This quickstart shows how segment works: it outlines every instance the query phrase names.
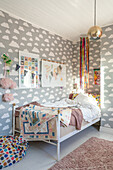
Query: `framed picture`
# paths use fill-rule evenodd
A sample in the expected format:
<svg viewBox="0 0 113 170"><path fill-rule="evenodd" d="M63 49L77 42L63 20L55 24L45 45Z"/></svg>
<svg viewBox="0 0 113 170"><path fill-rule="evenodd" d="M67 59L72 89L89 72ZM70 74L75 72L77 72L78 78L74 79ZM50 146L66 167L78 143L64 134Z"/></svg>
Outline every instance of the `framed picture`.
<svg viewBox="0 0 113 170"><path fill-rule="evenodd" d="M20 65L19 74L19 88L38 88L39 86L39 59L37 55L37 54L22 52L23 51L19 51L19 67Z"/></svg>
<svg viewBox="0 0 113 170"><path fill-rule="evenodd" d="M42 84L42 87L62 87L66 86L66 65L64 64L54 62L50 61L42 60L42 82L41 80Z"/></svg>
<svg viewBox="0 0 113 170"><path fill-rule="evenodd" d="M94 69L94 84L96 85L100 85L100 69L98 68L99 69Z"/></svg>

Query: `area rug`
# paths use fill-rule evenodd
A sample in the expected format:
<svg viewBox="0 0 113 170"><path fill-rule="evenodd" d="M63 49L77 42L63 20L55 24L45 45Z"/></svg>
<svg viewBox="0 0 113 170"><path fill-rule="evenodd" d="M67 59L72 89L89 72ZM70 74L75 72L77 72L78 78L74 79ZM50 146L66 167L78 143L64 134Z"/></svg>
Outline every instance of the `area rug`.
<svg viewBox="0 0 113 170"><path fill-rule="evenodd" d="M69 154L62 159L49 169L50 170L113 170L113 141L108 141L103 139L99 139L95 137L92 137L84 143L79 147Z"/></svg>

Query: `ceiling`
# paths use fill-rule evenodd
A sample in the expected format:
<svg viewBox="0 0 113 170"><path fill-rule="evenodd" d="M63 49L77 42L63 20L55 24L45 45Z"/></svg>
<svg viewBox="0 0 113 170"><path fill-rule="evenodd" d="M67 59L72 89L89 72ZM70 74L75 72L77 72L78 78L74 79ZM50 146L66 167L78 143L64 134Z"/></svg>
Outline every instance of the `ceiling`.
<svg viewBox="0 0 113 170"><path fill-rule="evenodd" d="M68 39L74 41L74 42L78 40L81 34L87 34L88 29L92 26L93 26L94 14L94 1L92 0L0 0L0 9L15 15L15 16L20 17L20 18L36 25L59 35L66 39ZM97 24L100 26L104 26L113 23L113 0L97 0Z"/></svg>

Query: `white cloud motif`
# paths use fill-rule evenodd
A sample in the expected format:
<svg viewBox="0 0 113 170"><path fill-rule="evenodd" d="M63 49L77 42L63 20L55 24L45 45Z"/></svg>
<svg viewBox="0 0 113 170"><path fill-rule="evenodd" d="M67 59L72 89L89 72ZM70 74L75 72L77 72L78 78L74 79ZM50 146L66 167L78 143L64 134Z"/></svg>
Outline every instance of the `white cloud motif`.
<svg viewBox="0 0 113 170"><path fill-rule="evenodd" d="M106 76L105 79L111 79L111 77L110 76Z"/></svg>
<svg viewBox="0 0 113 170"><path fill-rule="evenodd" d="M2 130L6 130L9 129L9 125L5 125L7 126L4 126Z"/></svg>
<svg viewBox="0 0 113 170"><path fill-rule="evenodd" d="M1 104L0 107L0 109L5 109L4 105Z"/></svg>
<svg viewBox="0 0 113 170"><path fill-rule="evenodd" d="M28 23L24 22L23 25L27 27L29 27Z"/></svg>
<svg viewBox="0 0 113 170"><path fill-rule="evenodd" d="M52 94L51 96L50 94L49 99L54 99L55 98Z"/></svg>
<svg viewBox="0 0 113 170"><path fill-rule="evenodd" d="M38 37L43 38L43 35L41 34L38 35L40 36Z"/></svg>
<svg viewBox="0 0 113 170"><path fill-rule="evenodd" d="M111 53L109 51L105 53L105 56L111 55Z"/></svg>
<svg viewBox="0 0 113 170"><path fill-rule="evenodd" d="M32 33L31 32L27 32L26 35L28 36L32 36Z"/></svg>
<svg viewBox="0 0 113 170"><path fill-rule="evenodd" d="M104 34L102 34L102 38L105 38L107 36Z"/></svg>
<svg viewBox="0 0 113 170"><path fill-rule="evenodd" d="M113 69L110 69L109 72L113 72Z"/></svg>
<svg viewBox="0 0 113 170"><path fill-rule="evenodd" d="M32 97L32 94L28 94L27 96L28 98Z"/></svg>
<svg viewBox="0 0 113 170"><path fill-rule="evenodd" d="M113 97L113 93L112 93L108 96Z"/></svg>
<svg viewBox="0 0 113 170"><path fill-rule="evenodd" d="M9 27L8 23L3 22L1 25L2 27L9 28Z"/></svg>
<svg viewBox="0 0 113 170"><path fill-rule="evenodd" d="M0 47L5 48L4 44L1 42L0 43Z"/></svg>
<svg viewBox="0 0 113 170"><path fill-rule="evenodd" d="M8 20L9 23L13 23L11 19Z"/></svg>
<svg viewBox="0 0 113 170"><path fill-rule="evenodd" d="M5 17L5 16L1 10L0 12L0 16Z"/></svg>
<svg viewBox="0 0 113 170"><path fill-rule="evenodd" d="M113 59L111 59L107 62L109 63L113 63Z"/></svg>
<svg viewBox="0 0 113 170"><path fill-rule="evenodd" d="M43 101L42 99L42 103L43 103L47 102L45 98Z"/></svg>
<svg viewBox="0 0 113 170"><path fill-rule="evenodd" d="M10 42L9 46L17 48L19 48L19 46L15 41L11 41L11 44Z"/></svg>
<svg viewBox="0 0 113 170"><path fill-rule="evenodd" d="M102 45L108 45L109 43L110 42L106 42Z"/></svg>
<svg viewBox="0 0 113 170"><path fill-rule="evenodd" d="M9 117L9 113L6 113L0 118L5 119L3 118L8 118Z"/></svg>
<svg viewBox="0 0 113 170"><path fill-rule="evenodd" d="M22 94L26 94L28 92L24 90L23 92L22 90Z"/></svg>
<svg viewBox="0 0 113 170"><path fill-rule="evenodd" d="M20 25L18 29L22 31L24 31L24 28L21 26Z"/></svg>
<svg viewBox="0 0 113 170"><path fill-rule="evenodd" d="M109 46L109 48L113 48L113 44Z"/></svg>
<svg viewBox="0 0 113 170"><path fill-rule="evenodd" d="M8 52L13 53L13 50L12 49L8 49Z"/></svg>
<svg viewBox="0 0 113 170"><path fill-rule="evenodd" d="M14 29L14 33L19 34L19 31L16 29Z"/></svg>
<svg viewBox="0 0 113 170"><path fill-rule="evenodd" d="M9 40L9 36L5 35L2 37L2 38L6 40Z"/></svg>
<svg viewBox="0 0 113 170"><path fill-rule="evenodd" d="M43 40L48 43L49 43L49 40L47 39Z"/></svg>
<svg viewBox="0 0 113 170"><path fill-rule="evenodd" d="M39 50L35 47L31 50L34 52L39 53Z"/></svg>
<svg viewBox="0 0 113 170"><path fill-rule="evenodd" d="M33 101L39 101L40 100L39 97L35 96L34 97L32 100Z"/></svg>
<svg viewBox="0 0 113 170"><path fill-rule="evenodd" d="M108 111L113 111L113 108L109 108Z"/></svg>
<svg viewBox="0 0 113 170"><path fill-rule="evenodd" d="M12 70L11 69L10 75L13 76L18 76L18 71Z"/></svg>
<svg viewBox="0 0 113 170"><path fill-rule="evenodd" d="M104 103L108 104L112 103L108 100L107 99Z"/></svg>
<svg viewBox="0 0 113 170"><path fill-rule="evenodd" d="M108 124L103 125L106 127L109 127L110 129L110 125Z"/></svg>
<svg viewBox="0 0 113 170"><path fill-rule="evenodd" d="M108 26L105 30L105 32L113 30L109 27Z"/></svg>
<svg viewBox="0 0 113 170"><path fill-rule="evenodd" d="M109 38L113 38L113 34L111 34L108 38L111 39Z"/></svg>
<svg viewBox="0 0 113 170"><path fill-rule="evenodd" d="M51 53L50 51L49 56L55 57L54 53L52 51Z"/></svg>

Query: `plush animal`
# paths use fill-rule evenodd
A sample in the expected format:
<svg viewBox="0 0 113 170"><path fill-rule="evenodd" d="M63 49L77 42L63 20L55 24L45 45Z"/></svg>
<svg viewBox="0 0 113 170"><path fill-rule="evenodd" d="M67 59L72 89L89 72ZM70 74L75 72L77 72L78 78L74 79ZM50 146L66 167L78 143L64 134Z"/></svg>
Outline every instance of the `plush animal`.
<svg viewBox="0 0 113 170"><path fill-rule="evenodd" d="M4 89L9 89L10 88L11 89L16 88L17 85L16 84L12 79L8 78L2 78L0 81L0 86Z"/></svg>
<svg viewBox="0 0 113 170"><path fill-rule="evenodd" d="M14 99L13 94L7 93L5 94L3 94L2 99L3 101L8 102L15 100Z"/></svg>

